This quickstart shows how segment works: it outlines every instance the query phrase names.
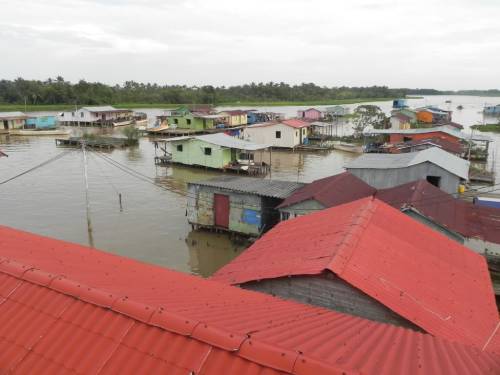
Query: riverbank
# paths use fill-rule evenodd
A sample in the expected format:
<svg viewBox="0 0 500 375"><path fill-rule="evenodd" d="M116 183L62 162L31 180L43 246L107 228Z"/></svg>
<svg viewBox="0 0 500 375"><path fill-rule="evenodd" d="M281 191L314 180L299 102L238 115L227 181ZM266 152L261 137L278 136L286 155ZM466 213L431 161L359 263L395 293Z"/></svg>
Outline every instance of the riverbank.
<svg viewBox="0 0 500 375"><path fill-rule="evenodd" d="M217 103L216 106L225 107L238 107L261 106L303 106L326 105L334 105L353 104L371 102L383 102L392 100L395 98L358 98L356 99L340 99L330 100L308 101L245 101L239 102ZM20 111L27 112L50 111L58 111L71 110L75 108L74 104L35 105L13 104L0 104L0 111ZM175 108L184 105L189 105L191 104L181 103L176 104L172 103L120 103L116 104L112 104L115 108L126 109L149 108ZM90 106L92 105L83 104L78 106Z"/></svg>
<svg viewBox="0 0 500 375"><path fill-rule="evenodd" d="M485 124L483 125L475 125L471 126L471 129L478 130L482 132L489 132L500 133L500 124Z"/></svg>

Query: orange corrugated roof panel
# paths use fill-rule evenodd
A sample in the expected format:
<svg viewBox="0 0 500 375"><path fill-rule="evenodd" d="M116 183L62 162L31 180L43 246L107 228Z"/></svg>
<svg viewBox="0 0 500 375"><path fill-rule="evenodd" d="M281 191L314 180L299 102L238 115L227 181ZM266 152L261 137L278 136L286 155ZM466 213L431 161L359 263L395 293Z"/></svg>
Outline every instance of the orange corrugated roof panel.
<svg viewBox="0 0 500 375"><path fill-rule="evenodd" d="M299 275L317 275L328 270L426 331L436 336L494 351L500 354L500 346L491 337L496 334L500 323L491 281L485 259L478 254L407 216L381 201L369 197L280 223L234 260L217 272L211 279L234 285L252 281Z"/></svg>
<svg viewBox="0 0 500 375"><path fill-rule="evenodd" d="M429 374L448 373L499 373L500 357L494 354L408 330L378 323L323 309L286 301L158 267L81 246L0 227L0 369L17 373L109 373L132 374L143 373L194 374L292 374L423 373Z"/></svg>

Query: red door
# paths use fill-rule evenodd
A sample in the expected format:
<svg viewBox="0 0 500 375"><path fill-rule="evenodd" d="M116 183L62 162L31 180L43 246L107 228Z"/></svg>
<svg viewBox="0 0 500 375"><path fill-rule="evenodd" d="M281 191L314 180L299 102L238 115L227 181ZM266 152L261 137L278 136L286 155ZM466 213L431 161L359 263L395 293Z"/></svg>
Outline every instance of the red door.
<svg viewBox="0 0 500 375"><path fill-rule="evenodd" d="M225 195L218 194L214 194L214 202L215 222L215 226L224 228L228 228L229 224L229 207L230 209L229 200L229 196Z"/></svg>

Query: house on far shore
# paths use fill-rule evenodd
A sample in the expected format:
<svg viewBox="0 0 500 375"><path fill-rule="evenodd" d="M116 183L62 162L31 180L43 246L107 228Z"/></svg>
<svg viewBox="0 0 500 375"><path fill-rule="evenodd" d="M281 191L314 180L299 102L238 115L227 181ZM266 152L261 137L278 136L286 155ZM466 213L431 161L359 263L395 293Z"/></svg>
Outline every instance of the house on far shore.
<svg viewBox="0 0 500 375"><path fill-rule="evenodd" d="M342 204L351 202L375 194L376 189L372 187L359 178L348 172L344 172L336 175L317 180L300 188L284 200L277 208L279 209L281 220L286 220Z"/></svg>
<svg viewBox="0 0 500 375"><path fill-rule="evenodd" d="M332 106L326 107L324 112L327 118L328 117L332 117L332 118L345 116L349 114L351 112L350 111L349 107L347 107L338 105L336 106Z"/></svg>
<svg viewBox="0 0 500 375"><path fill-rule="evenodd" d="M223 133L215 133L206 135L174 137L156 141L165 145L163 149L164 155L155 157L155 164L167 164L171 163L210 168L254 175L266 175L271 165L263 162L255 162L254 153L269 148L269 145L259 144L238 139Z"/></svg>
<svg viewBox="0 0 500 375"><path fill-rule="evenodd" d="M186 107L182 106L174 110L164 112L163 117L159 120L166 120L170 129L187 129L194 132L198 132L211 129L227 127L229 121L228 117L221 114L217 114L207 106Z"/></svg>
<svg viewBox="0 0 500 375"><path fill-rule="evenodd" d="M297 112L297 116L299 119L308 120L320 120L323 116L323 112L315 108L310 108L308 109L302 110L298 110Z"/></svg>
<svg viewBox="0 0 500 375"><path fill-rule="evenodd" d="M303 184L294 182L235 176L222 176L207 180L188 183L187 208L188 221L195 229L202 228L221 230L252 236L259 236L279 222L279 213L276 207L286 198L295 191L303 186Z"/></svg>
<svg viewBox="0 0 500 375"><path fill-rule="evenodd" d="M126 109L118 109L112 106L86 106L74 111L66 111L59 114L58 119L59 123L64 126L81 126L85 127L89 126L106 127L110 127L122 125L131 124L133 120L133 111Z"/></svg>
<svg viewBox="0 0 500 375"><path fill-rule="evenodd" d="M456 194L459 190L459 186L469 179L469 168L470 162L453 155L448 152L436 147L432 147L422 151L397 154L375 154L367 153L351 161L346 167L347 171L361 179L373 187L379 189L389 188L397 186L420 179L426 180L449 194Z"/></svg>
<svg viewBox="0 0 500 375"><path fill-rule="evenodd" d="M21 112L16 111L14 112L0 112L0 134L9 132L9 130L23 129L25 125L26 121L28 117L27 115Z"/></svg>
<svg viewBox="0 0 500 375"><path fill-rule="evenodd" d="M393 100L393 108L399 109L403 108L407 108L408 106L407 100L405 99L400 99L402 98Z"/></svg>
<svg viewBox="0 0 500 375"><path fill-rule="evenodd" d="M290 119L277 122L271 122L252 125L245 128L243 132L244 139L258 143L268 144L273 147L282 148L294 148L300 145L308 143L308 130L312 123L296 119Z"/></svg>
<svg viewBox="0 0 500 375"><path fill-rule="evenodd" d="M247 111L241 110L225 110L227 111L222 111L218 113L218 115L227 119L227 125L230 126L236 126L247 125L248 122Z"/></svg>
<svg viewBox="0 0 500 375"><path fill-rule="evenodd" d="M405 215L382 201L369 197L280 223L232 261L214 274L212 280L301 302L376 321L404 327L475 347L481 350L500 351L500 321L486 262L482 256Z"/></svg>
<svg viewBox="0 0 500 375"><path fill-rule="evenodd" d="M29 116L26 120L25 127L24 125L23 129L40 129L38 130L52 129L56 128L57 124L56 116L50 115L46 116Z"/></svg>

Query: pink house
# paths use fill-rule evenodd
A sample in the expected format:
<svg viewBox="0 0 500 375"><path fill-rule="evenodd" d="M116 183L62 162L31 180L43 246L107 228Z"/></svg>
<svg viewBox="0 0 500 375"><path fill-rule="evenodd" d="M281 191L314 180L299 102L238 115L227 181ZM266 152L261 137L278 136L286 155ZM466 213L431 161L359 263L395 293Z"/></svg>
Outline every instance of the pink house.
<svg viewBox="0 0 500 375"><path fill-rule="evenodd" d="M322 118L323 117L323 113L321 111L314 108L308 108L310 109L303 110L299 110L297 113L297 117L303 119L318 120Z"/></svg>

